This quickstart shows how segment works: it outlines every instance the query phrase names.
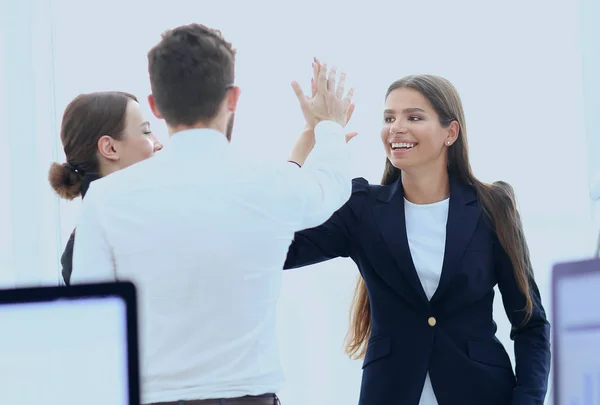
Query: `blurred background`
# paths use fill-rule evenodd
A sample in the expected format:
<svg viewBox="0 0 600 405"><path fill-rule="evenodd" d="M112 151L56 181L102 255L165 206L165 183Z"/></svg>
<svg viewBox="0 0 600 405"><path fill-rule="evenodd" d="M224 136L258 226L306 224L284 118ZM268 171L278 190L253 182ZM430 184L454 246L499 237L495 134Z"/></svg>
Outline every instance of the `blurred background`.
<svg viewBox="0 0 600 405"><path fill-rule="evenodd" d="M0 0L0 286L60 284L60 255L78 217L81 201L65 202L56 198L47 181L47 171L52 161L65 162L58 131L65 106L79 93L117 89L135 94L159 139L168 137L163 123L154 119L145 100L149 92L146 54L166 29L195 21L219 29L238 51L236 82L243 89L231 146L266 160L285 160L304 122L289 82L299 80L308 92L313 55L348 72L349 83L355 87L356 112L347 129L360 132L352 142L353 174L378 184L383 170L385 157L379 136L385 90L394 80L413 73L430 73L446 77L457 87L464 103L472 164L477 177L488 182L503 180L512 184L516 190L537 279L547 311L551 312L550 273L554 262L589 257L594 251L600 213L589 197L589 180L600 168L600 27L600 4L597 0L507 1L492 3L469 0L438 1L374 0L352 4L346 1L235 1L221 2L172 0L168 2L122 0L86 1L74 0ZM279 308L280 349L287 380L281 399L287 405L356 403L360 385L361 361L350 361L343 353L343 339L348 326L349 306L357 271L351 260L339 259L305 269L285 273ZM499 326L498 335L512 356L509 325L498 296L494 314Z"/></svg>

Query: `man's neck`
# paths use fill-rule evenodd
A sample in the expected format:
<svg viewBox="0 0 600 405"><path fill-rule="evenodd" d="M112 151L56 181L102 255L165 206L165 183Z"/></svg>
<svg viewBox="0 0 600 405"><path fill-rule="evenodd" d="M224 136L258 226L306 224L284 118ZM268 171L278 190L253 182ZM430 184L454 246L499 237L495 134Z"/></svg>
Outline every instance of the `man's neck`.
<svg viewBox="0 0 600 405"><path fill-rule="evenodd" d="M189 126L186 125L168 126L169 137L177 133L184 131L196 129L211 129L222 133L224 137L224 131L217 123L213 121L214 122L203 123L205 122L199 122L193 125Z"/></svg>
<svg viewBox="0 0 600 405"><path fill-rule="evenodd" d="M412 171L407 172L403 171L402 176L402 182L405 198L409 201L415 204L429 204L441 201L447 199L450 195L450 191L449 176L447 170L436 169L426 169L420 170L416 173Z"/></svg>

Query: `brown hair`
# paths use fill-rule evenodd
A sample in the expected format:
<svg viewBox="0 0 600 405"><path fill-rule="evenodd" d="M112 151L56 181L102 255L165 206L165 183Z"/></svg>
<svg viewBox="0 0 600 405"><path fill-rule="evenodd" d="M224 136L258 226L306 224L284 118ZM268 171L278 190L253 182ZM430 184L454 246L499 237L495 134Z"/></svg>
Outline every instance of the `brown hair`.
<svg viewBox="0 0 600 405"><path fill-rule="evenodd" d="M226 42L220 31L198 24L190 24L167 31L162 36L162 40L148 52L148 67L152 92L158 109L168 125L173 126L183 125L190 126L204 120L210 120L216 116L220 103L224 100L228 87L234 83L234 72L235 52L230 43Z"/></svg>
<svg viewBox="0 0 600 405"><path fill-rule="evenodd" d="M533 305L530 288L530 281L533 277L529 254L513 190L509 184L502 182L486 184L476 179L472 171L469 161L465 118L461 100L456 89L449 81L441 77L430 75L415 75L406 77L393 83L387 90L386 99L393 90L400 88L408 88L416 90L426 98L439 116L440 125L447 127L453 121L457 121L460 127L458 138L448 149L448 169L461 183L473 186L485 215L491 220L500 243L510 259L518 285L526 300L524 323L528 321L532 313ZM352 358L356 359L364 357L371 332L371 312L368 294L364 280L359 276L355 289L351 312L351 324L346 337L345 351ZM387 160L381 183L386 186L400 179L401 170L395 167Z"/></svg>
<svg viewBox="0 0 600 405"><path fill-rule="evenodd" d="M96 92L77 96L66 108L63 117L61 128L61 139L66 158L66 162L62 164L56 162L52 164L49 170L48 178L52 187L60 197L71 200L77 197L81 194L82 179L85 174L99 174L98 142L101 137L107 135L119 140L121 139L126 125L126 112L128 103L132 100L137 102L136 96L122 92Z"/></svg>

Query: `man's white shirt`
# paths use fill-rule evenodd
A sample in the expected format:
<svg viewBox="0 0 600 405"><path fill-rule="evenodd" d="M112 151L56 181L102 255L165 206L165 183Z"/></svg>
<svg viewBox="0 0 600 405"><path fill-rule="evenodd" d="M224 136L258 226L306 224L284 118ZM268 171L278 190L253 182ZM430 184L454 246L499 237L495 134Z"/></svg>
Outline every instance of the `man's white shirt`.
<svg viewBox="0 0 600 405"><path fill-rule="evenodd" d="M209 129L183 131L173 135L167 147L156 156L94 182L86 195L75 236L72 283L123 280L133 281L138 289L142 388L143 403L212 398L223 398L279 392L283 379L276 338L276 308L284 263L294 232L322 224L347 201L351 192L347 147L342 126L326 121L315 128L316 145L303 167L287 162L278 165L257 163L245 158L229 146L223 134Z"/></svg>

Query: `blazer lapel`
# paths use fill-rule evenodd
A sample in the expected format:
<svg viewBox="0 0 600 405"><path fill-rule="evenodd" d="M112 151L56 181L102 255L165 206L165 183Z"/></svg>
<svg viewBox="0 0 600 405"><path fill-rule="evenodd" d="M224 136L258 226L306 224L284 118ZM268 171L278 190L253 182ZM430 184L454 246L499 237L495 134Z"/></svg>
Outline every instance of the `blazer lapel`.
<svg viewBox="0 0 600 405"><path fill-rule="evenodd" d="M380 266L376 268L377 273L383 278L390 287L405 297L410 295L427 304L427 298L417 274L411 255L406 231L404 201L404 195L400 178L395 184L385 187L378 197L379 204L375 205L373 209L375 220L384 241L395 262L397 267ZM408 297L410 302L414 302L414 298Z"/></svg>
<svg viewBox="0 0 600 405"><path fill-rule="evenodd" d="M477 226L482 211L476 203L477 199L476 192L470 187L459 182L451 175L450 181L451 187L451 197L450 197L448 218L446 228L446 238L444 259L440 281L438 287L431 300L431 302L438 300L450 283L457 270L461 260Z"/></svg>

